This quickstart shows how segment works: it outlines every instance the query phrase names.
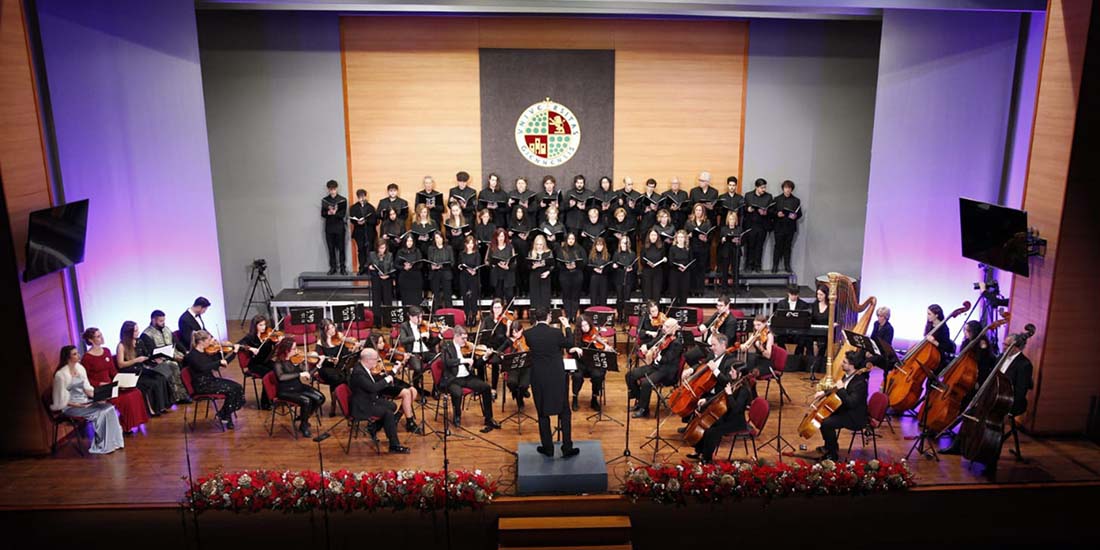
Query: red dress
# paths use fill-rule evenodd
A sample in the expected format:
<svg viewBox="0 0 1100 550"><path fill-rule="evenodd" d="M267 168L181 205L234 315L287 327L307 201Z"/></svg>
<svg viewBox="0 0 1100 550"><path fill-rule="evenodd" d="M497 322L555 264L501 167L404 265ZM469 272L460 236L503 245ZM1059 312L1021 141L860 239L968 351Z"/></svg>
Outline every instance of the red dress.
<svg viewBox="0 0 1100 550"><path fill-rule="evenodd" d="M120 423L124 431L128 432L149 421L149 416L143 396L140 391L135 388L120 390L117 398L109 400L120 413ZM103 355L97 356L87 353L82 356L81 363L87 372L89 383L95 387L110 383L118 372L115 359L109 350L103 347Z"/></svg>

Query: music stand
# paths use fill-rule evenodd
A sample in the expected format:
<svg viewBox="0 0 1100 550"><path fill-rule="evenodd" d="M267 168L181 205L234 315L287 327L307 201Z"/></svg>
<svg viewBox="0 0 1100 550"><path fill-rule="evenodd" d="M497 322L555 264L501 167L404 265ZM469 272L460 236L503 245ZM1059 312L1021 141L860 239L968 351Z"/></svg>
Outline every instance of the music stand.
<svg viewBox="0 0 1100 550"><path fill-rule="evenodd" d="M614 327L616 316L616 312L614 311L609 312L597 311L592 311L590 313L594 326L599 327Z"/></svg>
<svg viewBox="0 0 1100 550"><path fill-rule="evenodd" d="M389 305L382 305L381 308L383 315L379 322L384 324L384 326L392 327L397 326L407 321L405 306Z"/></svg>
<svg viewBox="0 0 1100 550"><path fill-rule="evenodd" d="M293 324L301 326L318 323L320 319L324 319L324 312L323 308L309 307L300 307L298 308L290 308L290 317Z"/></svg>
<svg viewBox="0 0 1100 550"><path fill-rule="evenodd" d="M582 348L578 361L588 369L603 369L605 373L609 371L618 373L618 355L615 351L607 350L600 350L593 348ZM600 394L600 407L598 411L586 417L586 421L594 421L590 429L590 434L600 422L610 421L621 426L625 426L622 422L603 412L606 407L606 375L604 381L604 386Z"/></svg>
<svg viewBox="0 0 1100 550"><path fill-rule="evenodd" d="M453 328L455 327L455 315L450 313L446 314L437 314L432 315L432 319L437 321L448 327ZM442 337L442 333L440 336Z"/></svg>
<svg viewBox="0 0 1100 550"><path fill-rule="evenodd" d="M697 309L685 307L670 307L667 314L668 318L673 318L677 320L681 327L694 326L697 319L696 314Z"/></svg>
<svg viewBox="0 0 1100 550"><path fill-rule="evenodd" d="M516 377L521 369L530 368L530 357L529 352L521 352L517 353L507 354L501 356L501 370L509 374L509 380L514 374ZM522 423L525 419L536 422L537 420L519 409L517 404L517 410L510 415L502 419L499 423L512 422L517 423L517 433L522 434Z"/></svg>

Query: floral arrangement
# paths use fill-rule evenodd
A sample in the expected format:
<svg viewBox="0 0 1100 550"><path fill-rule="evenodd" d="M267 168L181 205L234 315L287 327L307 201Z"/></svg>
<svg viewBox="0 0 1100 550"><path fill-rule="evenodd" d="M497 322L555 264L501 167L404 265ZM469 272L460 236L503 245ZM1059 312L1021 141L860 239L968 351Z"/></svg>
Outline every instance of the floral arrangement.
<svg viewBox="0 0 1100 550"><path fill-rule="evenodd" d="M433 472L406 470L375 472L352 472L345 470L321 473L314 471L249 470L237 472L221 472L199 478L185 494L184 506L193 505L195 511L224 510L239 512L255 512L263 510L275 510L287 512L303 512L322 508L337 511L392 509L397 510L409 508L425 512L443 509L445 503L451 509L480 508L491 502L497 491L497 486L478 470L472 472L463 470L448 472L446 485L442 471Z"/></svg>
<svg viewBox="0 0 1100 550"><path fill-rule="evenodd" d="M800 461L790 464L780 463L776 464L722 461L706 464L685 463L655 467L637 467L629 470L623 492L633 500L646 499L665 504L685 504L690 500L701 502L713 502L750 497L772 498L799 495L825 495L866 494L909 489L916 483L906 462L854 461L843 463L826 460L812 465Z"/></svg>

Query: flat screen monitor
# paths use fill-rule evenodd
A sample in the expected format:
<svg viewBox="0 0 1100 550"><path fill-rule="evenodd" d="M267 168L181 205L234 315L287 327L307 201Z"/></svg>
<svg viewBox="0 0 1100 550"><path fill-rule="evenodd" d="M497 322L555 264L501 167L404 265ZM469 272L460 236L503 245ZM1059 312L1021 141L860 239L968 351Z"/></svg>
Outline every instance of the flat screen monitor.
<svg viewBox="0 0 1100 550"><path fill-rule="evenodd" d="M85 199L58 206L33 212L29 216L28 240L26 247L26 267L23 274L24 282L52 273L81 262L84 257L89 200Z"/></svg>
<svg viewBox="0 0 1100 550"><path fill-rule="evenodd" d="M995 268L1004 270L1027 277L1029 273L1027 237L1028 233L1027 216L1025 211L1005 207L960 197L960 219L962 250L963 256Z"/></svg>

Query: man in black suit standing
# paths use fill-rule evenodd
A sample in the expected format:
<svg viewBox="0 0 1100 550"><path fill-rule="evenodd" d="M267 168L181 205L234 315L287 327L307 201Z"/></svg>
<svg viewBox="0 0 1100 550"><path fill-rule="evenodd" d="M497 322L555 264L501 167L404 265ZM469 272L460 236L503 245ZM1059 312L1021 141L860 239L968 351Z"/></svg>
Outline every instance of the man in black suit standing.
<svg viewBox="0 0 1100 550"><path fill-rule="evenodd" d="M192 306L185 311L180 317L178 321L179 341L182 346L188 351L191 347L192 333L199 330L205 330L205 324L201 317L212 303L204 297L200 296L194 301Z"/></svg>
<svg viewBox="0 0 1100 550"><path fill-rule="evenodd" d="M838 382L836 394L841 400L841 405L821 423L820 429L824 442L823 450L825 459L836 461L839 453L838 432L841 428L856 430L863 428L867 422L868 374L856 375L852 374L865 362L862 352L852 351L845 354L842 363L844 377ZM823 392L817 392L815 399L821 396Z"/></svg>
<svg viewBox="0 0 1100 550"><path fill-rule="evenodd" d="M334 180L330 180L326 183L327 195L322 197L320 214L324 220L324 229L329 260L329 275L334 275L339 267L340 275L346 275L345 245L348 204L347 199L338 193L338 183Z"/></svg>
<svg viewBox="0 0 1100 550"><path fill-rule="evenodd" d="M562 350L568 348L573 340L568 321L562 317L561 321L564 331L549 326L550 312L542 307L534 309L533 313L536 324L525 332L524 336L530 350L531 376L531 386L537 413L541 444L536 451L551 458L554 451L550 417L557 416L561 426L562 438L562 454L565 459L579 454L579 449L575 448L571 437L571 412L568 403L568 376L564 368Z"/></svg>
<svg viewBox="0 0 1100 550"><path fill-rule="evenodd" d="M367 348L360 352L359 362L352 368L348 384L351 391L351 401L350 405L352 418L362 421L367 421L371 418L380 418L389 443L389 451L393 453L408 454L410 450L400 444L397 431L395 413L397 405L381 393L393 383L392 376L375 376L370 371L376 367L379 361L379 354L372 348Z"/></svg>

